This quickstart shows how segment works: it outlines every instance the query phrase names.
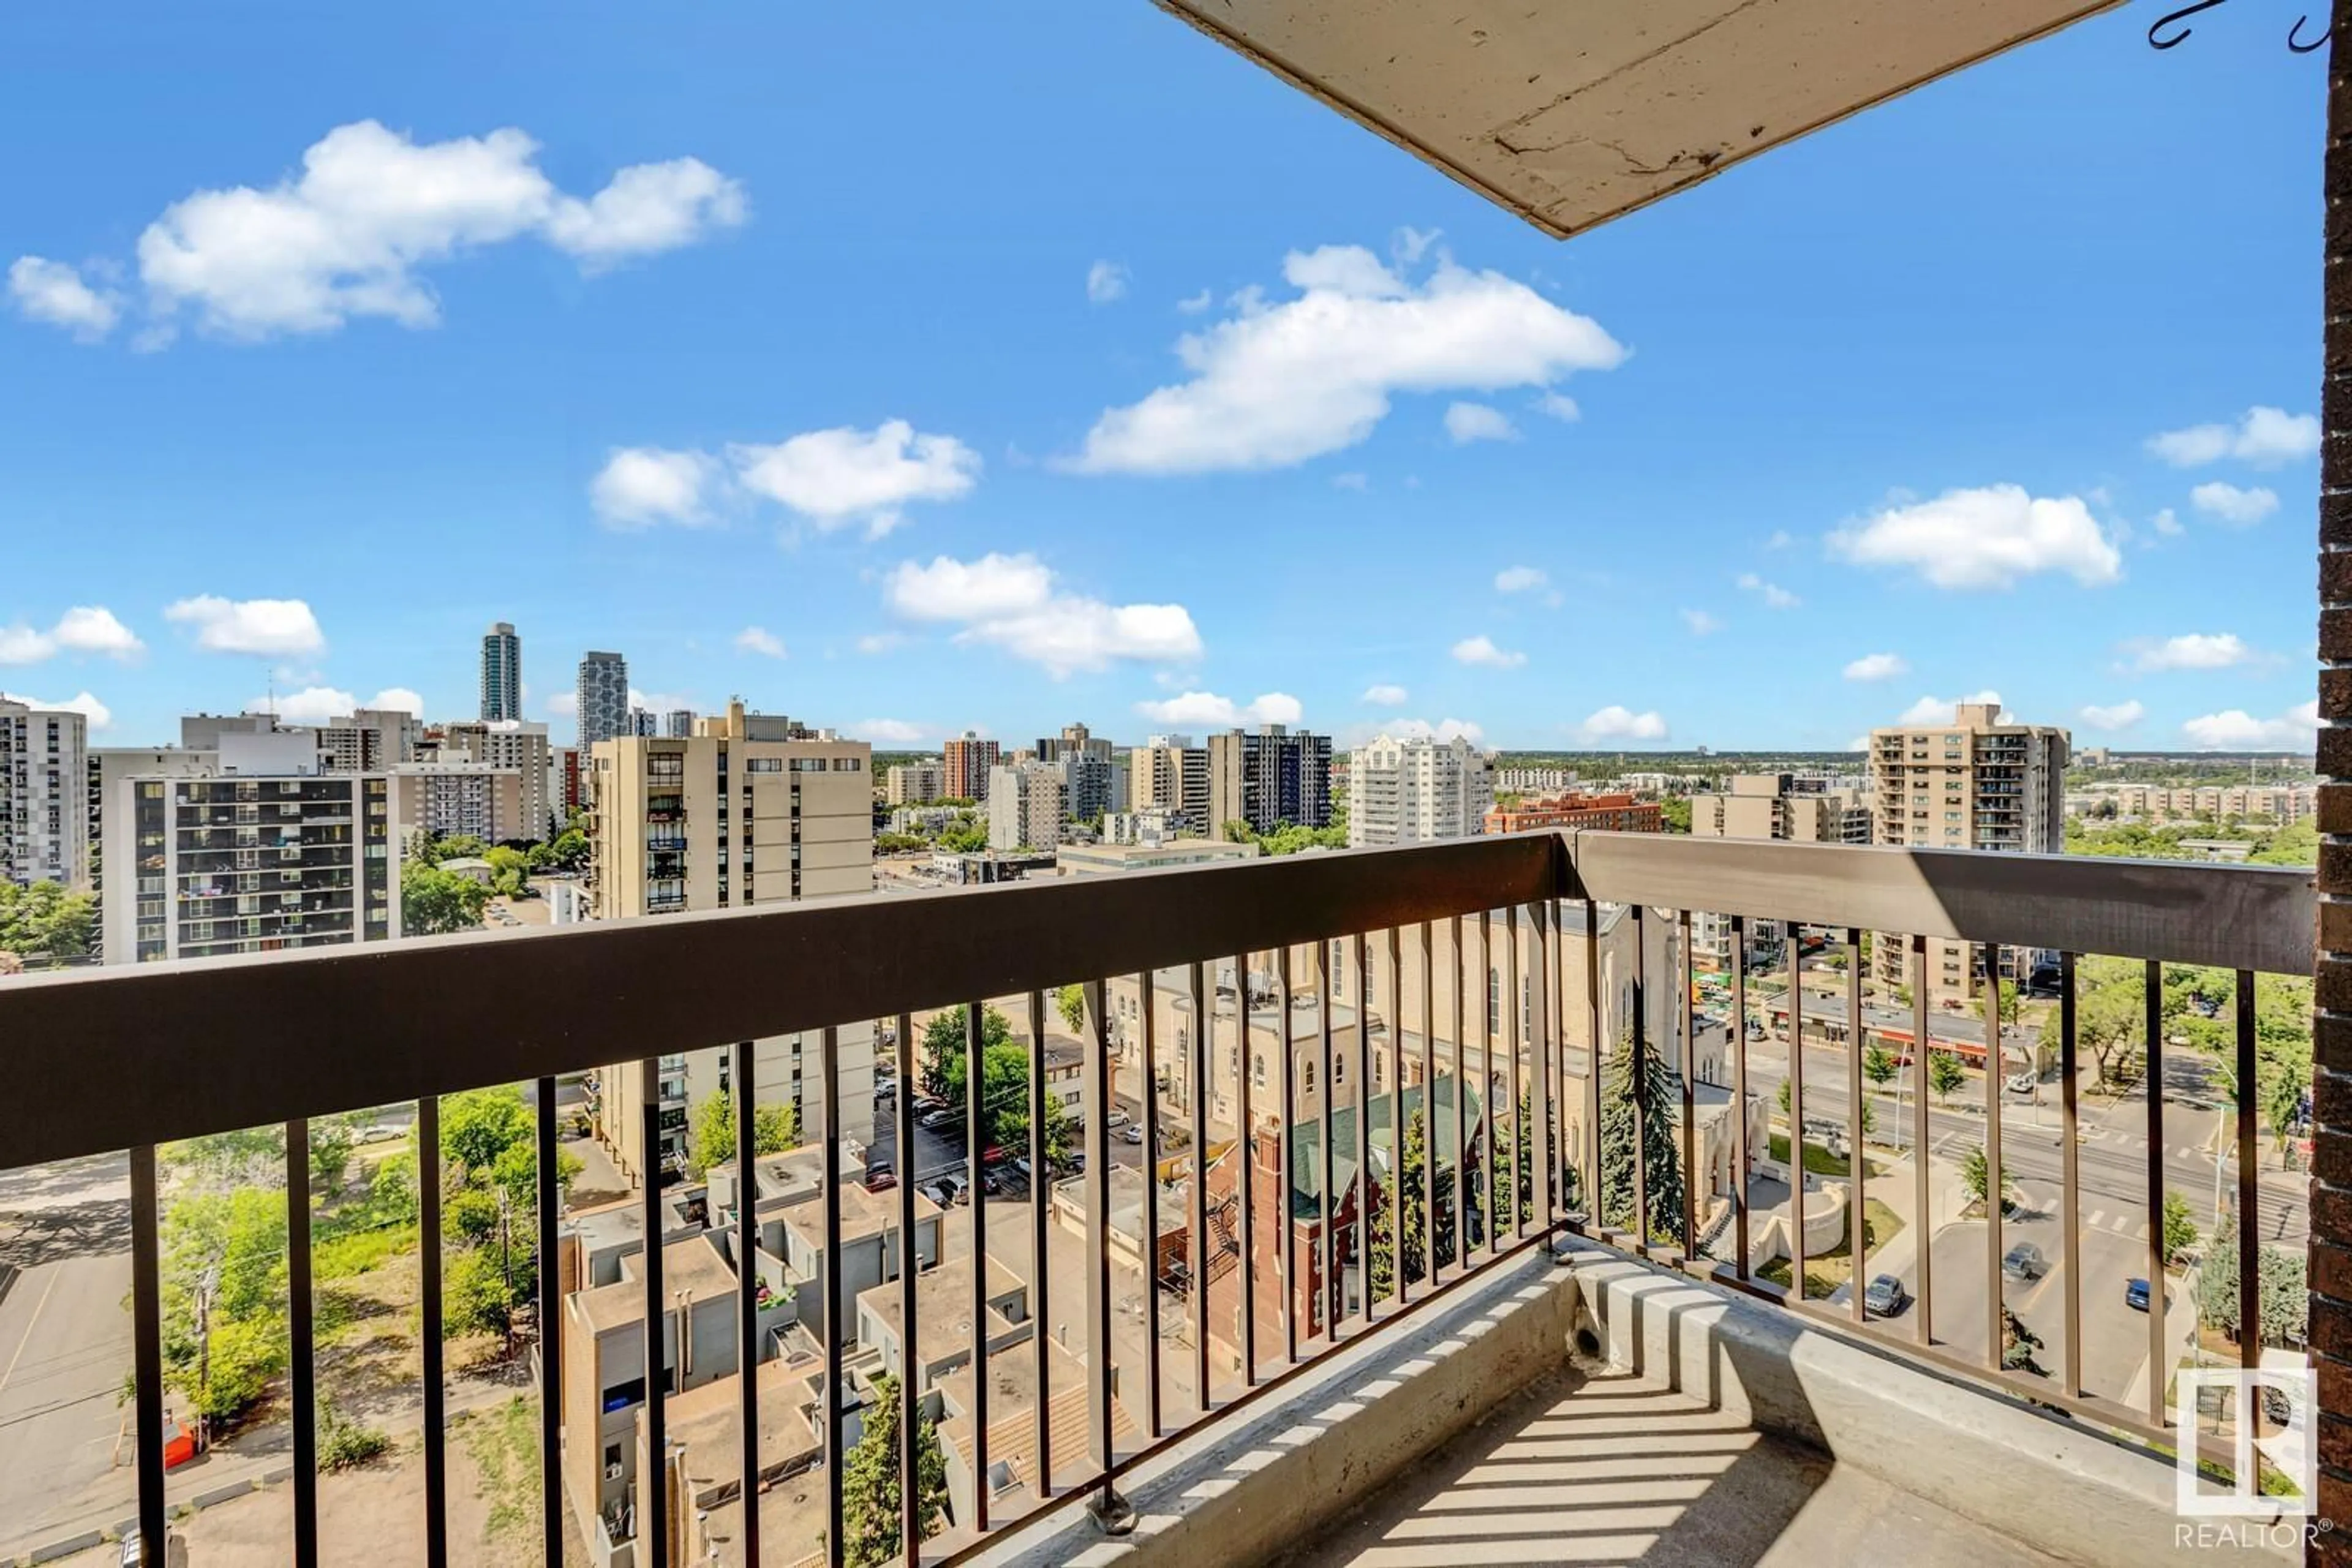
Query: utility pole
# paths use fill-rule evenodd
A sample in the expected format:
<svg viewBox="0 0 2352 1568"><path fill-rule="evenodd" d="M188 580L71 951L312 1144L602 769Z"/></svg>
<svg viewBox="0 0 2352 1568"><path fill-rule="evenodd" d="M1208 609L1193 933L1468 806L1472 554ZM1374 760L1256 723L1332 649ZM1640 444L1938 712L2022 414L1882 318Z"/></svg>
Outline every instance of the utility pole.
<svg viewBox="0 0 2352 1568"><path fill-rule="evenodd" d="M209 1356L210 1335L209 1323L211 1306L219 1283L220 1265L216 1262L207 1268L199 1282L196 1299L197 1327L199 1355L197 1409L199 1451L209 1450L210 1419L208 1411Z"/></svg>

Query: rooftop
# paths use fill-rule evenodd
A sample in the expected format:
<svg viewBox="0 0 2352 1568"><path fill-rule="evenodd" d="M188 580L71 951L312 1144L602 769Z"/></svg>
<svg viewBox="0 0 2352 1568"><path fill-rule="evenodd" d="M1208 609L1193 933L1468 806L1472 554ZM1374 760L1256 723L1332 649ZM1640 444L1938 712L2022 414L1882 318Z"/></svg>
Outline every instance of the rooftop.
<svg viewBox="0 0 2352 1568"><path fill-rule="evenodd" d="M916 1308L919 1335L916 1359L926 1367L968 1355L971 1343L972 1259L968 1256L946 1260L916 1275ZM997 1307L1010 1298L1026 1301L1026 1287L1022 1279L992 1257L987 1260L990 1308L988 1336L992 1343L1014 1328L1013 1321L1001 1315ZM893 1279L862 1292L858 1299L861 1312L869 1313L903 1344L900 1282Z"/></svg>
<svg viewBox="0 0 2352 1568"><path fill-rule="evenodd" d="M737 1287L736 1274L708 1235L669 1243L663 1247L663 1291L673 1305L682 1293L693 1306L734 1296ZM622 1281L578 1292L572 1300L596 1333L644 1324L646 1305L643 1272L636 1258L624 1262Z"/></svg>

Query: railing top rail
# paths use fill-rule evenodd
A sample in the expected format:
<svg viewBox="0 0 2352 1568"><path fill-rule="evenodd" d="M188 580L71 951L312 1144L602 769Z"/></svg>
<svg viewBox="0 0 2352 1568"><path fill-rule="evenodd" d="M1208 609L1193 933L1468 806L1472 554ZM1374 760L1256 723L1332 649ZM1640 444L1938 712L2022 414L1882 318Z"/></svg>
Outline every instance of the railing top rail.
<svg viewBox="0 0 2352 1568"><path fill-rule="evenodd" d="M1588 830L1570 834L1567 858L1573 894L1596 900L2020 946L2282 973L2311 973L2316 934L2315 873L2309 868L2052 855L1705 838Z"/></svg>
<svg viewBox="0 0 2352 1568"><path fill-rule="evenodd" d="M689 1050L1276 947L1551 897L1560 888L1559 839L1537 835L1457 840L1404 849L1327 852L1234 863L568 926L19 977L0 984L0 1168L41 1163L637 1059L655 1051ZM59 1096L54 1087L67 1076L96 1092Z"/></svg>

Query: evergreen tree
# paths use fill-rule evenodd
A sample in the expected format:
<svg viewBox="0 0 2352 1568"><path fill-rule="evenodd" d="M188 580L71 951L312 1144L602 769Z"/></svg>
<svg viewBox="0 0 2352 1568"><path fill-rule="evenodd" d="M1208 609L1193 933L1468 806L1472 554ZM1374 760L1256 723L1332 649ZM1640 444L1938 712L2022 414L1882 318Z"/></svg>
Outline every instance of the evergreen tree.
<svg viewBox="0 0 2352 1568"><path fill-rule="evenodd" d="M1646 1227L1652 1239L1671 1240L1677 1235L1685 1204L1684 1178L1675 1129L1679 1104L1679 1082L1664 1058L1644 1049L1638 1053L1630 1030L1622 1034L1603 1074L1601 1129L1601 1212L1604 1225L1634 1229L1634 1166L1637 1148L1646 1146L1643 1174L1649 1210ZM1646 1139L1642 1136L1638 1122L1647 1121Z"/></svg>
<svg viewBox="0 0 2352 1568"><path fill-rule="evenodd" d="M1400 1173L1400 1203L1402 1212L1404 1279L1409 1284L1421 1282L1424 1274L1424 1237L1429 1232L1422 1201L1422 1188L1426 1160L1426 1143L1423 1112L1415 1110L1407 1121ZM1396 1295L1396 1216L1389 1202L1386 1182L1373 1183L1369 1225L1370 1235L1371 1289L1374 1300ZM1450 1214L1441 1228L1450 1230Z"/></svg>
<svg viewBox="0 0 2352 1568"><path fill-rule="evenodd" d="M899 1464L899 1397L898 1378L885 1373L875 1382L876 1402L866 1410L862 1437L846 1460L843 1473L844 1553L848 1568L876 1568L898 1557L901 1551L901 1502ZM919 1414L915 1445L919 1527L927 1538L937 1530L948 1505L944 1458L934 1422Z"/></svg>

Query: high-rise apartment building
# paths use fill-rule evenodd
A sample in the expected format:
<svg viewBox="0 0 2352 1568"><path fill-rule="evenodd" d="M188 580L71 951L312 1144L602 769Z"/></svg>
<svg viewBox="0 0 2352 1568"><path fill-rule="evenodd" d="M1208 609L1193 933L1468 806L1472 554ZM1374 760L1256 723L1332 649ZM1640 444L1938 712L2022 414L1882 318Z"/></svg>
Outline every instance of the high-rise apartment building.
<svg viewBox="0 0 2352 1568"><path fill-rule="evenodd" d="M480 667L480 698L478 718L485 722L521 720L521 659L520 637L511 623L498 622L483 637Z"/></svg>
<svg viewBox="0 0 2352 1568"><path fill-rule="evenodd" d="M332 772L379 772L417 760L425 727L415 716L401 710L360 710L352 714L331 718L315 730L320 769Z"/></svg>
<svg viewBox="0 0 2352 1568"><path fill-rule="evenodd" d="M591 900L598 920L761 906L803 899L869 893L874 887L869 746L775 716L749 714L739 700L685 739L627 737L606 740L593 749ZM797 1105L804 1138L814 1141L827 1134L821 1093L822 1037L812 1033L756 1042L757 1100ZM599 1117L605 1140L625 1172L641 1181L649 1163L643 1146L641 1069L635 1062L603 1068ZM872 1137L873 1039L870 1026L839 1029L843 1136L862 1143ZM681 1167L698 1091L682 1058L665 1058L661 1079L663 1138L650 1163L667 1179Z"/></svg>
<svg viewBox="0 0 2352 1568"><path fill-rule="evenodd" d="M1052 851L1059 843L1068 799L1065 773L1060 766L1032 762L1014 765L1001 765L992 770L986 793L990 849L1002 853L1033 850Z"/></svg>
<svg viewBox="0 0 2352 1568"><path fill-rule="evenodd" d="M81 889L89 884L87 741L87 719L78 711L37 710L26 704L0 700L0 877L21 886L45 880Z"/></svg>
<svg viewBox="0 0 2352 1568"><path fill-rule="evenodd" d="M1108 741L1094 737L1086 723L1075 722L1064 727L1056 737L1042 737L1035 742L1034 751L1038 760L1053 763L1070 754L1092 755L1109 762L1114 753L1114 748Z"/></svg>
<svg viewBox="0 0 2352 1568"><path fill-rule="evenodd" d="M1204 836L1212 829L1208 749L1194 745L1189 734L1165 734L1150 736L1144 746L1130 750L1129 773L1131 807L1137 813L1154 812L1179 822L1185 831Z"/></svg>
<svg viewBox="0 0 2352 1568"><path fill-rule="evenodd" d="M633 707L628 710L626 733L644 738L658 738L662 732L660 715L652 710L640 707Z"/></svg>
<svg viewBox="0 0 2352 1568"><path fill-rule="evenodd" d="M2063 780L2072 736L2062 728L2001 722L1997 703L1959 703L1949 724L1908 724L1873 731L1869 756L1876 805L1875 839L1883 844L1926 847L2021 852L2059 852L2063 845ZM1980 964L1965 943L1929 940L1927 952L1928 993L1937 1002L1972 997L1981 984ZM1909 942L1900 935L1882 932L1873 942L1873 959L1878 980L1889 986L1911 984ZM2032 949L2003 951L2006 969L2030 969L2037 958Z"/></svg>
<svg viewBox="0 0 2352 1568"><path fill-rule="evenodd" d="M590 651L583 656L578 668L575 691L579 749L585 758L598 742L633 732L629 724L628 674L625 657L615 652Z"/></svg>
<svg viewBox="0 0 2352 1568"><path fill-rule="evenodd" d="M544 823L531 826L524 807L524 776L515 769L495 767L475 762L444 762L401 764L388 771L395 844L405 853L420 840L459 836L478 837L487 844L541 837Z"/></svg>
<svg viewBox="0 0 2352 1568"><path fill-rule="evenodd" d="M999 763L1001 753L998 742L981 738L974 731L967 731L961 737L946 741L943 751L946 798L984 801L989 794L989 774Z"/></svg>
<svg viewBox="0 0 2352 1568"><path fill-rule="evenodd" d="M1872 841L1872 807L1859 788L1827 788L1823 781L1780 773L1733 775L1722 792L1694 794L1691 797L1691 834L1696 837L1787 839L1802 842L1867 844Z"/></svg>
<svg viewBox="0 0 2352 1568"><path fill-rule="evenodd" d="M1065 812L1076 821L1092 823L1109 813L1124 810L1127 805L1126 775L1107 754L1092 751L1063 749L1051 766L1060 773L1064 784Z"/></svg>
<svg viewBox="0 0 2352 1568"><path fill-rule="evenodd" d="M283 731L222 733L220 746L203 760L182 753L193 771L125 774L104 805L104 953L109 963L145 963L386 940L400 935L399 867L392 834L388 780L383 774L321 773L310 734Z"/></svg>
<svg viewBox="0 0 2352 1568"><path fill-rule="evenodd" d="M1349 761L1349 841L1351 847L1389 847L1477 835L1495 799L1489 754L1460 736L1445 742L1428 737L1399 738L1382 735L1353 749Z"/></svg>
<svg viewBox="0 0 2352 1568"><path fill-rule="evenodd" d="M678 739L690 738L694 732L697 716L691 709L674 709L667 711L663 721L663 733L667 738Z"/></svg>
<svg viewBox="0 0 2352 1568"><path fill-rule="evenodd" d="M520 777L520 808L511 819L515 826L502 837L538 839L550 839L560 825L550 781L553 751L545 723L519 720L451 724L444 727L439 762L468 762L495 769L514 771Z"/></svg>
<svg viewBox="0 0 2352 1568"><path fill-rule="evenodd" d="M1210 831L1222 837L1224 823L1239 819L1259 835L1272 834L1282 824L1318 828L1328 826L1330 812L1331 742L1328 737L1271 723L1253 731L1237 729L1208 737Z"/></svg>
<svg viewBox="0 0 2352 1568"><path fill-rule="evenodd" d="M912 763L895 764L887 771L885 799L887 805L894 807L929 804L946 797L946 769L939 759L921 759Z"/></svg>

